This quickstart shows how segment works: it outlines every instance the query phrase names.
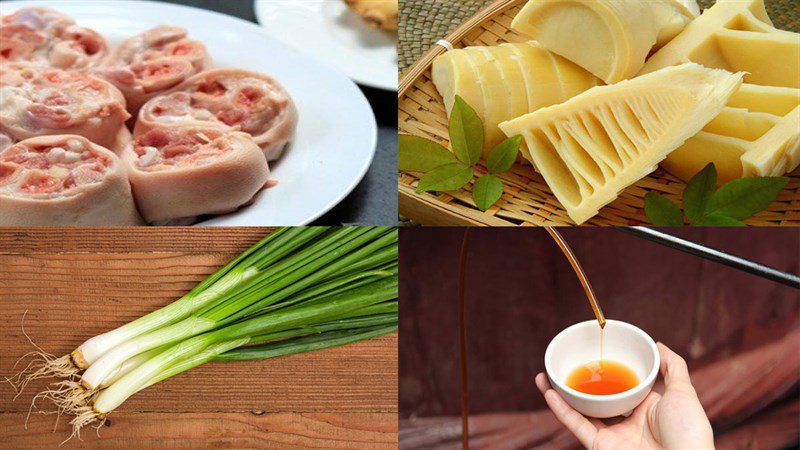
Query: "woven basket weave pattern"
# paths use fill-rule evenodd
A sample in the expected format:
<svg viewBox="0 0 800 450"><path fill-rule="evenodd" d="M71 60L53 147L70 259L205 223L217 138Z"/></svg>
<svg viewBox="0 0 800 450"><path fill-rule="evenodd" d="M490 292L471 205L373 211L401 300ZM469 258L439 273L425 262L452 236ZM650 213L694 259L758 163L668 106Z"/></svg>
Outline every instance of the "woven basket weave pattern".
<svg viewBox="0 0 800 450"><path fill-rule="evenodd" d="M400 19L398 52L399 58L399 70L404 70L411 65L438 40L447 35L465 20L493 1L494 0L400 0ZM771 19L777 28L796 32L800 32L800 5L797 0L766 0L767 9ZM714 0L699 0L700 7L704 9L713 5Z"/></svg>
<svg viewBox="0 0 800 450"><path fill-rule="evenodd" d="M430 79L430 62L434 54L427 53L415 67L409 67L438 40L452 32L451 41L456 48L473 45L495 45L502 42L523 40L508 27L526 0L489 2L482 0L401 0L399 59L400 67L409 69L402 76L398 104L398 125L401 133L417 135L436 140L446 146L448 138L446 113L441 98ZM448 225L572 225L565 211L555 198L542 177L526 164L516 164L512 170L501 175L504 186L504 196L488 211L482 212L476 208L471 196L471 185L455 192L418 194L413 191L418 179L418 174L401 173L399 177L400 213L427 224ZM617 200L601 209L600 213L588 221L586 225L635 225L648 223L643 210L645 193L653 191L663 195L679 204L685 183L660 169L622 192ZM800 225L800 168L792 173L790 183L767 209L746 221L750 225L772 226L777 225ZM799 30L797 0L767 1L770 16L778 28ZM702 7L708 7L714 1L700 1ZM439 54L444 50L434 45L432 52ZM485 173L485 167L477 169L479 175Z"/></svg>

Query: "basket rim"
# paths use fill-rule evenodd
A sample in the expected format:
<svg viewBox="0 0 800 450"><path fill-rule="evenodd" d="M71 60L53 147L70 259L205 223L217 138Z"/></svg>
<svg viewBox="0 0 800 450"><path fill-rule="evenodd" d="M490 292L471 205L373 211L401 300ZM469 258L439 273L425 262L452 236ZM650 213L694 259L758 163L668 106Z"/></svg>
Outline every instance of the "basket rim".
<svg viewBox="0 0 800 450"><path fill-rule="evenodd" d="M513 6L527 0L496 0L481 9L475 14L463 22L450 33L442 39L451 43L460 41L473 30L475 26L494 15L498 14ZM429 67L435 58L446 51L445 47L436 43L410 66L401 73L398 88L398 99L404 96L406 92L413 84Z"/></svg>

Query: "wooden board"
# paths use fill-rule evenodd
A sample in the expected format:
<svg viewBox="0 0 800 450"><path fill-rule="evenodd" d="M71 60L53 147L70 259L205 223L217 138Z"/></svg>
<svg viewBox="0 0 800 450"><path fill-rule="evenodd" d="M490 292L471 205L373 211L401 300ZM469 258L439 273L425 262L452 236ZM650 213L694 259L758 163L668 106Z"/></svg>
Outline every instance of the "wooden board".
<svg viewBox="0 0 800 450"><path fill-rule="evenodd" d="M110 418L112 426L101 428L99 439L91 428L84 433L84 444L94 448L120 448L131 442L142 448L266 447L395 448L397 441L397 339L395 334L347 346L264 361L208 364L164 382L132 397ZM22 332L23 314L25 332L46 351L64 355L87 338L120 325L175 300L210 273L267 234L268 228L194 228L3 229L0 233L0 361L0 376L10 376L16 359L33 349ZM69 434L64 419L53 434L54 416L32 415L28 431L23 428L31 397L45 384L32 385L14 402L11 386L0 382L0 448L52 447Z"/></svg>
<svg viewBox="0 0 800 450"><path fill-rule="evenodd" d="M62 448L128 449L184 449L221 448L304 449L310 448L353 449L397 448L397 414L383 413L278 413L258 415L250 413L171 413L168 418L164 413L129 413L118 413L110 419L110 425L104 426L96 433L94 429L87 429L82 436L83 441L71 440ZM32 448L53 449L58 447L65 437L61 428L53 433L53 417L33 416L24 429L25 413L5 413L0 416L0 427L3 431L4 448L15 449Z"/></svg>

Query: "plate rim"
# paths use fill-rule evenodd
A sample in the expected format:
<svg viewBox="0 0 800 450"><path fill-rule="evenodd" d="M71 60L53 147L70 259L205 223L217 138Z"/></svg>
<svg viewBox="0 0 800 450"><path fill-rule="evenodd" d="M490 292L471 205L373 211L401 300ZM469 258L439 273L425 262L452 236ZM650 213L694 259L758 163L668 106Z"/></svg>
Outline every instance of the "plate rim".
<svg viewBox="0 0 800 450"><path fill-rule="evenodd" d="M389 84L381 82L377 82L373 80L350 74L340 68L330 66L335 70L341 73L353 81L360 85L388 92L398 92L399 75L395 84ZM266 26L264 15L265 13L260 5L266 4L268 0L253 0L253 7L257 22L257 26L262 29L265 34L277 40L281 40L276 36L271 34ZM302 52L310 58L314 59L312 54ZM321 64L329 65L326 63L321 61L317 61ZM327 0L319 0L323 1Z"/></svg>

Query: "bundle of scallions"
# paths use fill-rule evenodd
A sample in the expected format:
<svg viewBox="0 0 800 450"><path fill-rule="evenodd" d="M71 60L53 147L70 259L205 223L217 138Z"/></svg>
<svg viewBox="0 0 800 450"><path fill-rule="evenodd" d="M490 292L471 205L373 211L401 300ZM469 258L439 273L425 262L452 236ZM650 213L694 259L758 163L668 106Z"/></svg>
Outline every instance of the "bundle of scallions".
<svg viewBox="0 0 800 450"><path fill-rule="evenodd" d="M41 353L41 364L28 365L27 372L16 377L18 391L33 379L51 377L61 379L35 397L54 401L60 413L72 414L73 436L85 425L103 419L136 392L206 362L253 360L304 352L358 341L396 331L398 318L398 230L390 227L288 227L276 230L203 281L177 301L118 328L87 340L70 354L60 357Z"/></svg>

